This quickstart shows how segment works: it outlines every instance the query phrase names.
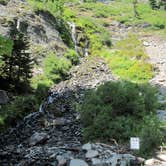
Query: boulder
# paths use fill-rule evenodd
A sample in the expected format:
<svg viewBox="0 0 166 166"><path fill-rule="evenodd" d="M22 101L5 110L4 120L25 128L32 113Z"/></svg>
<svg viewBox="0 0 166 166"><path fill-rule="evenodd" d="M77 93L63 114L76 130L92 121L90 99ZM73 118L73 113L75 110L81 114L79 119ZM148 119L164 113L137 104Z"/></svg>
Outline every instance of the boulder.
<svg viewBox="0 0 166 166"><path fill-rule="evenodd" d="M82 146L82 149L87 151L92 149L92 145L89 143L85 144Z"/></svg>
<svg viewBox="0 0 166 166"><path fill-rule="evenodd" d="M98 156L99 154L97 150L88 150L88 152L86 154L86 158L93 158Z"/></svg>
<svg viewBox="0 0 166 166"><path fill-rule="evenodd" d="M2 90L0 90L0 104L6 104L9 100L8 95L7 95L6 91Z"/></svg>
<svg viewBox="0 0 166 166"><path fill-rule="evenodd" d="M32 146L43 143L48 139L50 138L48 136L47 133L44 133L40 132L42 133L35 132L30 138L29 141L29 145Z"/></svg>
<svg viewBox="0 0 166 166"><path fill-rule="evenodd" d="M88 165L84 160L78 159L72 159L70 162L70 166L88 166Z"/></svg>
<svg viewBox="0 0 166 166"><path fill-rule="evenodd" d="M158 157L157 158L165 162L166 162L166 154L160 154L156 156Z"/></svg>

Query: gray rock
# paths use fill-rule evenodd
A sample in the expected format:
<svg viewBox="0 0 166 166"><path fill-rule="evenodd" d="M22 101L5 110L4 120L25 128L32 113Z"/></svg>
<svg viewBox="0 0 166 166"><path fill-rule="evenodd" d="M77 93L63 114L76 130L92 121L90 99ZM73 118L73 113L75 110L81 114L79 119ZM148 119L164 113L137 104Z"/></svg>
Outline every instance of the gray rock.
<svg viewBox="0 0 166 166"><path fill-rule="evenodd" d="M78 159L74 159L70 161L70 166L88 166L88 165L84 160Z"/></svg>
<svg viewBox="0 0 166 166"><path fill-rule="evenodd" d="M0 104L6 104L9 100L8 95L7 95L6 91L2 90L0 90Z"/></svg>
<svg viewBox="0 0 166 166"><path fill-rule="evenodd" d="M166 162L166 154L161 154L157 155L157 158L161 160Z"/></svg>
<svg viewBox="0 0 166 166"><path fill-rule="evenodd" d="M153 166L155 161L153 158L151 159L149 159L145 161L145 166Z"/></svg>
<svg viewBox="0 0 166 166"><path fill-rule="evenodd" d="M36 132L30 137L29 142L30 146L35 146L33 145L39 144L44 142L49 138L47 134L48 133L40 133Z"/></svg>
<svg viewBox="0 0 166 166"><path fill-rule="evenodd" d="M99 154L97 150L88 150L88 152L86 154L86 158L93 158L98 156Z"/></svg>
<svg viewBox="0 0 166 166"><path fill-rule="evenodd" d="M157 110L157 114L159 119L162 121L166 121L166 111L164 110Z"/></svg>
<svg viewBox="0 0 166 166"><path fill-rule="evenodd" d="M85 144L82 146L82 149L87 151L92 149L92 145L89 143Z"/></svg>
<svg viewBox="0 0 166 166"><path fill-rule="evenodd" d="M103 166L103 163L101 159L96 158L92 158L92 165L95 166Z"/></svg>

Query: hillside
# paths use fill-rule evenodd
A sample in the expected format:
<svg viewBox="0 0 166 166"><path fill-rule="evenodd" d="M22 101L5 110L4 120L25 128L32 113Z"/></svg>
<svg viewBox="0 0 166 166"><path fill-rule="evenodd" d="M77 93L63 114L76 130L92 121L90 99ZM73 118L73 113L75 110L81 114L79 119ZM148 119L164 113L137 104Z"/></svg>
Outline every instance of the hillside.
<svg viewBox="0 0 166 166"><path fill-rule="evenodd" d="M107 165L118 166L139 166L143 165L150 166L166 166L166 40L166 4L164 0L157 1L153 0L145 1L94 1L60 0L56 1L16 0L0 0L0 165L28 165L80 166L103 166ZM141 140L139 150L130 149L130 137L137 137Z"/></svg>

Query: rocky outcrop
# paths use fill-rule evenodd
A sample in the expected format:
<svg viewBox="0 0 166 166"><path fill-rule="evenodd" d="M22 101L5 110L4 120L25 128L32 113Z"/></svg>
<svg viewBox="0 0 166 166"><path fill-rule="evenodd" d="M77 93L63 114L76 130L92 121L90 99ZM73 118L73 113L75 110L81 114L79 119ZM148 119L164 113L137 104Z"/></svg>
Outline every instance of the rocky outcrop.
<svg viewBox="0 0 166 166"><path fill-rule="evenodd" d="M6 6L0 4L0 34L4 36L9 36L10 29L11 27L15 27L21 32L27 36L30 43L30 50L33 55L35 58L40 60L42 57L47 55L48 51L52 50L54 52L59 55L63 54L66 50L68 45L72 44L72 38L71 40L70 30L67 24L64 23L63 20L56 18L48 12L44 11L38 11L34 12L26 1L14 0L10 0Z"/></svg>
<svg viewBox="0 0 166 166"><path fill-rule="evenodd" d="M49 96L43 105L43 111L37 112L32 113L25 117L22 121L18 122L17 126L10 129L4 133L0 135L0 165L11 164L19 164L23 163L26 165L46 165L44 164L53 165L63 165L63 163L73 164L77 162L86 163L79 161L86 159L86 153L82 148L82 142L81 125L79 115L76 111L75 104L81 101L82 96L83 96L86 89L94 88L103 83L110 80L114 80L114 78L106 65L102 59L98 58L87 58L82 60L82 63L71 70L69 79L60 83L52 89ZM50 96L52 96L52 100L50 100ZM79 159L81 160L71 160L73 159Z"/></svg>

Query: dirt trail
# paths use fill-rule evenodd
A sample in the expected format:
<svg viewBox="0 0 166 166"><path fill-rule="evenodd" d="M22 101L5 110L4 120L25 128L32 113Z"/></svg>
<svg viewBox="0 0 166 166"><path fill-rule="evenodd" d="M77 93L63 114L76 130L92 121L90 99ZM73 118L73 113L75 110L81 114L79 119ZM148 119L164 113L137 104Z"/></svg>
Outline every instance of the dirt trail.
<svg viewBox="0 0 166 166"><path fill-rule="evenodd" d="M155 66L156 71L156 75L155 76L151 81L151 83L156 85L160 87L163 94L164 93L165 93L164 89L166 89L166 39L160 38L162 37L154 36L144 36L143 39L145 48L150 59L149 59L151 63Z"/></svg>

